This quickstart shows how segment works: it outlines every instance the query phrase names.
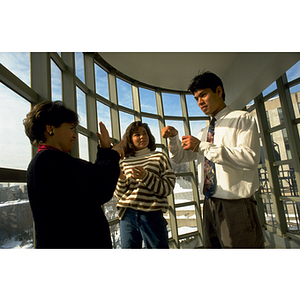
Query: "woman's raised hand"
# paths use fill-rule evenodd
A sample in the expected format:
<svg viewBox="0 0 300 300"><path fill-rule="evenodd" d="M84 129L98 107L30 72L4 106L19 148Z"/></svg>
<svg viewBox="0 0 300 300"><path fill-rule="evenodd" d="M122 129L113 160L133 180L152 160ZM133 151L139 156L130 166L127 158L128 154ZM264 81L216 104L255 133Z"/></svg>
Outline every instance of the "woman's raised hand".
<svg viewBox="0 0 300 300"><path fill-rule="evenodd" d="M100 143L100 147L103 148L110 148L111 146L111 139L110 139L108 131L103 123L100 121L99 123L100 133L97 132L97 135L99 139Z"/></svg>

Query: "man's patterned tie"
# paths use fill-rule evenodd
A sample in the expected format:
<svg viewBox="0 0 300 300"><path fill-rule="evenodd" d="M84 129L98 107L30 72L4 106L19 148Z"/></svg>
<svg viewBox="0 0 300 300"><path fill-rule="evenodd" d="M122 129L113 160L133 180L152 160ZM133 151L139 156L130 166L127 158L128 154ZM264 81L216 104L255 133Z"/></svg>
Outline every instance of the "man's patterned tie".
<svg viewBox="0 0 300 300"><path fill-rule="evenodd" d="M215 165L212 161L208 160L205 156L204 169L204 183L203 192L207 200L208 199L214 194L216 180L215 173ZM210 123L207 135L207 142L209 142L213 143L214 139L214 130L216 118L212 118L211 122Z"/></svg>

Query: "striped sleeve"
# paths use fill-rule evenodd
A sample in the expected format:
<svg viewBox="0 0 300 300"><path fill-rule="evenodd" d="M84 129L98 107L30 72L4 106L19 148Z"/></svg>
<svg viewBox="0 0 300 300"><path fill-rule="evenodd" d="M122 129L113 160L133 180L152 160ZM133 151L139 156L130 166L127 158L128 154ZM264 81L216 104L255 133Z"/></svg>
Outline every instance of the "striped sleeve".
<svg viewBox="0 0 300 300"><path fill-rule="evenodd" d="M174 188L176 178L169 161L165 154L161 153L158 153L157 156L159 160L159 166L160 170L159 174L153 170L155 172L151 172L151 165L148 165L148 169L146 171L146 176L142 179L142 183L155 194L160 197L165 197L171 194Z"/></svg>

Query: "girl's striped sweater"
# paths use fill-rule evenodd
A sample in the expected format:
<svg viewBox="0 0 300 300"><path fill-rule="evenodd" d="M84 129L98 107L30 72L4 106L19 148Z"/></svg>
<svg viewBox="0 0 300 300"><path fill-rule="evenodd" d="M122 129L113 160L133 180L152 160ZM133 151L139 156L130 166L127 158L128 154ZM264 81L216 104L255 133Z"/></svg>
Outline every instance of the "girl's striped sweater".
<svg viewBox="0 0 300 300"><path fill-rule="evenodd" d="M171 194L175 185L175 175L170 164L168 157L162 152L151 151L147 148L135 152L134 156L127 157L120 162L120 167L126 177L124 180L119 177L115 192L115 195L118 200L117 207L119 211L119 218L121 219L125 212L126 208L130 207L137 210L148 211L155 211L160 210L165 213L168 209L168 205L167 196ZM131 169L136 166L140 166L144 168L146 172L146 174L143 179L136 179L131 176Z"/></svg>

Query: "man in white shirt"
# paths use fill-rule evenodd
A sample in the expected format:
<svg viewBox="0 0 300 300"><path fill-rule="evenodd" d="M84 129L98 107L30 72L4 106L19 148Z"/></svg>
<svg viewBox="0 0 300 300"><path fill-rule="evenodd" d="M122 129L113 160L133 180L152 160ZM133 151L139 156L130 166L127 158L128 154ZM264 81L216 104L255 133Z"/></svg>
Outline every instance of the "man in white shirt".
<svg viewBox="0 0 300 300"><path fill-rule="evenodd" d="M254 192L259 188L258 172L257 168L260 157L260 149L258 132L255 119L248 113L244 111L232 111L225 103L225 94L222 81L218 76L210 72L205 72L194 78L188 89L194 96L200 108L205 114L215 118L214 127L213 142L207 142L208 127L201 130L197 137L191 136L183 136L180 142L177 131L173 126L168 126L162 129L162 136L169 139L169 148L172 160L177 164L190 161L197 160L200 191L202 193L205 180L204 169L205 158L213 163L214 167L213 172L215 179L212 189L214 194L205 197L203 211L203 235L205 248L264 248L264 240L261 226L258 219L255 203L253 196Z"/></svg>

